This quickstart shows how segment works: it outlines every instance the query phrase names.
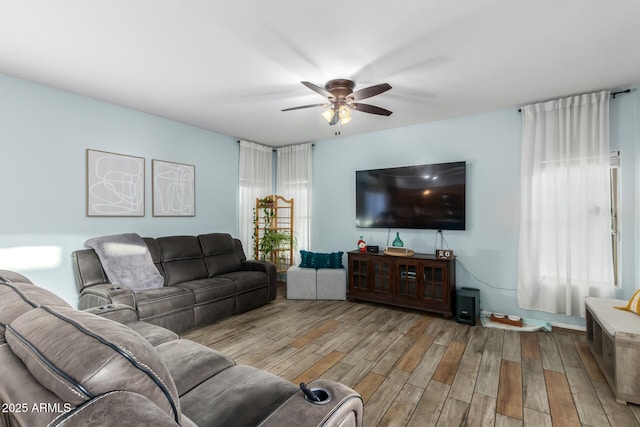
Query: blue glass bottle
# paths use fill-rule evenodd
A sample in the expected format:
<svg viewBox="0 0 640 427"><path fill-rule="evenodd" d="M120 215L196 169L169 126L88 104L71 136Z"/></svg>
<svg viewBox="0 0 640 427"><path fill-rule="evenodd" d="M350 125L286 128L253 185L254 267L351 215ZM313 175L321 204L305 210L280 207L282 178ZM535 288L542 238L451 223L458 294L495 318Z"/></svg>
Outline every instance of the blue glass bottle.
<svg viewBox="0 0 640 427"><path fill-rule="evenodd" d="M399 236L399 232L397 232L395 240L392 242L392 246L395 247L404 247L404 243L403 242L400 238Z"/></svg>

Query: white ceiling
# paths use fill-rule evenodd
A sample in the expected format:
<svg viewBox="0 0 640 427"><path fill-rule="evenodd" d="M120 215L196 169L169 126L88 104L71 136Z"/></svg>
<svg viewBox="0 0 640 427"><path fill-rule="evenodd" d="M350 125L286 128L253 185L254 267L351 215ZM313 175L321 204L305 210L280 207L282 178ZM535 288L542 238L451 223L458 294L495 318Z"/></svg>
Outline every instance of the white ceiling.
<svg viewBox="0 0 640 427"><path fill-rule="evenodd" d="M240 138L275 146L331 138L336 130L323 120L320 108L281 112L283 108L323 102L323 97L300 84L303 79L321 86L332 78L350 78L356 81L356 90L386 81L394 88L365 102L394 111L389 118L354 111L351 123L340 129L344 136L511 107L562 96L603 89L623 89L640 82L640 0L347 0L331 2L291 0L0 0L0 72L9 74Z"/></svg>

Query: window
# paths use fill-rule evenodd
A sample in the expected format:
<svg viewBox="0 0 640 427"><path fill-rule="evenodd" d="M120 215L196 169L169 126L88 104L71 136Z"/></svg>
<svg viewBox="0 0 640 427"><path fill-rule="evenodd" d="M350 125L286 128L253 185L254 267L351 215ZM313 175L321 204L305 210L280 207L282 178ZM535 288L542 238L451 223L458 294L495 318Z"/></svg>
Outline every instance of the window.
<svg viewBox="0 0 640 427"><path fill-rule="evenodd" d="M613 259L614 282L616 287L620 287L619 277L620 271L619 253L620 251L620 225L619 217L620 195L619 172L620 156L619 151L612 151L610 154L610 166L611 204L612 221L611 228L611 239Z"/></svg>

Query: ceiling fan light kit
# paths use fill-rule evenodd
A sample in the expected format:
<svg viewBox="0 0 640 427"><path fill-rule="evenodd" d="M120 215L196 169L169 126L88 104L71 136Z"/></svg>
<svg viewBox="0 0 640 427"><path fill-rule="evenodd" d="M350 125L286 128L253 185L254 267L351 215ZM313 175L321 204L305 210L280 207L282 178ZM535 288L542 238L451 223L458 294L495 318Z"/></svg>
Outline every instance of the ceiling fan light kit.
<svg viewBox="0 0 640 427"><path fill-rule="evenodd" d="M355 83L351 80L345 79L335 79L327 82L323 88L312 83L304 81L301 83L314 91L327 98L329 104L314 104L284 109L281 111L288 111L321 106L322 107L331 107L322 113L322 117L332 126L337 124L344 125L348 124L351 120L351 109L367 113L386 116L390 116L392 112L383 108L367 104L357 103L357 101L375 96L387 91L392 88L389 84L385 83L368 87L354 92Z"/></svg>

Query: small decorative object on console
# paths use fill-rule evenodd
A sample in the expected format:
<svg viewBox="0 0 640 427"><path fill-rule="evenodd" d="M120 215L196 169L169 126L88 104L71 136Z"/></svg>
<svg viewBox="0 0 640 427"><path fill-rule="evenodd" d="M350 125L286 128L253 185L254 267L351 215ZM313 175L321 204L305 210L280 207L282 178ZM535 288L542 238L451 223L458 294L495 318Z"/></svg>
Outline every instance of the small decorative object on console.
<svg viewBox="0 0 640 427"><path fill-rule="evenodd" d="M358 247L360 252L367 252L367 248L366 243L363 239L363 236L360 236L360 238L357 243Z"/></svg>
<svg viewBox="0 0 640 427"><path fill-rule="evenodd" d="M439 259L452 259L454 255L453 250L447 249L440 249L436 250L436 258Z"/></svg>
<svg viewBox="0 0 640 427"><path fill-rule="evenodd" d="M399 236L399 232L397 232L395 240L392 242L392 246L395 247L404 247L404 243L403 242L400 238Z"/></svg>
<svg viewBox="0 0 640 427"><path fill-rule="evenodd" d="M406 257L410 257L414 255L415 253L414 251L407 248L389 246L384 252L385 255L397 256Z"/></svg>

